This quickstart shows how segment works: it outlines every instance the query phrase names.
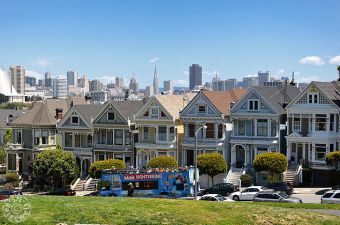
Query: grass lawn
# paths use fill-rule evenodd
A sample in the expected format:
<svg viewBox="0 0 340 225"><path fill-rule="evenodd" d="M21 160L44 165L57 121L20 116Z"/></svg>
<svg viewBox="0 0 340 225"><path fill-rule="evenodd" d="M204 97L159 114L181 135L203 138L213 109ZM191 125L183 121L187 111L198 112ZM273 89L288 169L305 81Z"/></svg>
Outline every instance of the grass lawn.
<svg viewBox="0 0 340 225"><path fill-rule="evenodd" d="M21 224L30 224L32 225L65 223L69 225L76 223L91 224L89 223L102 224L143 224L147 225L158 224L247 224L334 224L340 224L340 217L329 215L324 215L316 213L307 212L302 208L321 208L340 209L340 206L331 205L307 204L278 204L234 202L212 202L185 200L163 199L129 198L101 197L70 197L48 196L32 196L27 198L31 205L31 213L27 220ZM12 224L4 217L3 213L0 213L0 224ZM5 202L0 202L1 209Z"/></svg>

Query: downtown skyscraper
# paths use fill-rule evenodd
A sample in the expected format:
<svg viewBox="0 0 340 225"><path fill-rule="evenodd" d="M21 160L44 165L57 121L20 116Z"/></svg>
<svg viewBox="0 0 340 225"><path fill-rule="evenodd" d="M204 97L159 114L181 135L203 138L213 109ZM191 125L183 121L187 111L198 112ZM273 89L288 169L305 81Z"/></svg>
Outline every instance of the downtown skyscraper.
<svg viewBox="0 0 340 225"><path fill-rule="evenodd" d="M154 95L158 95L159 93L159 88L158 79L156 67L155 65L154 75L153 82L153 91Z"/></svg>
<svg viewBox="0 0 340 225"><path fill-rule="evenodd" d="M193 65L189 67L189 86L190 90L192 90L198 85L202 85L202 67L197 64L191 64Z"/></svg>

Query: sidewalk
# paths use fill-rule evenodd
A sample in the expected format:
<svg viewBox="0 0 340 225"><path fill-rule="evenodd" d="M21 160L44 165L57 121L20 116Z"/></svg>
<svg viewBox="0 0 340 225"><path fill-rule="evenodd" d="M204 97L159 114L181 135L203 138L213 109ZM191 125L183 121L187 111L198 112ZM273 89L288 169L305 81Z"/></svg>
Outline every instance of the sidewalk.
<svg viewBox="0 0 340 225"><path fill-rule="evenodd" d="M331 187L316 188L312 187L306 187L302 188L294 188L294 194L315 194L317 193L321 195L323 193L329 190L331 190Z"/></svg>

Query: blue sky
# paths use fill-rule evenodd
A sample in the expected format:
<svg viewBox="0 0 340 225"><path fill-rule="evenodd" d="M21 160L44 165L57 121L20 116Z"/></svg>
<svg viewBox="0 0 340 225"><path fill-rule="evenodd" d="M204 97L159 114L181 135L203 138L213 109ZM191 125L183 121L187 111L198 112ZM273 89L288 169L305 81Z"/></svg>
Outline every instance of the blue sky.
<svg viewBox="0 0 340 225"><path fill-rule="evenodd" d="M336 65L340 64L340 1L334 0L279 0L275 1L263 0L237 0L233 1L221 0L157 0L85 1L60 0L56 1L1 0L0 27L1 34L0 43L0 63L6 68L12 64L24 64L30 74L43 74L48 68L53 75L63 75L68 70L77 70L80 75L87 74L91 79L98 78L105 82L116 76L131 77L134 72L141 87L152 83L153 71L156 63L160 82L170 79L174 80L176 85L186 85L188 78L188 67L193 63L199 63L204 68L203 81L210 81L216 72L222 79L233 78L239 79L247 75L269 70L272 74L290 76L292 70L297 72L296 78L300 81L320 80L325 81L337 79Z"/></svg>

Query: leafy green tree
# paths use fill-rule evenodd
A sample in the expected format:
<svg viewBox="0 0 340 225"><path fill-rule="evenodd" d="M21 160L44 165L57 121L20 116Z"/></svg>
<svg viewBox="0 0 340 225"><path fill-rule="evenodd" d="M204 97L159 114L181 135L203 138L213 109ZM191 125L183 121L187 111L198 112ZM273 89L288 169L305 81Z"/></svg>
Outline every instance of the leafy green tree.
<svg viewBox="0 0 340 225"><path fill-rule="evenodd" d="M326 158L326 162L328 166L332 166L335 167L335 170L340 172L340 151L334 151L336 152L331 152L327 154Z"/></svg>
<svg viewBox="0 0 340 225"><path fill-rule="evenodd" d="M9 142L10 144L12 141L12 129L10 128L8 129L6 129L4 137L4 142L5 146L7 146Z"/></svg>
<svg viewBox="0 0 340 225"><path fill-rule="evenodd" d="M175 158L171 156L160 156L152 159L148 162L147 167L155 168L170 169L176 169L178 166L178 164Z"/></svg>
<svg viewBox="0 0 340 225"><path fill-rule="evenodd" d="M4 148L0 148L0 164L6 164L7 160L7 153L5 149Z"/></svg>
<svg viewBox="0 0 340 225"><path fill-rule="evenodd" d="M49 183L50 187L56 188L63 187L71 182L75 178L79 175L79 169L74 155L61 149L48 149L50 150L45 150L38 154L35 159L33 163L33 168L35 175L43 179Z"/></svg>
<svg viewBox="0 0 340 225"><path fill-rule="evenodd" d="M114 168L117 169L122 169L126 168L126 164L121 160L115 159L111 159L107 160L97 161L92 164L89 169L90 175L94 178L100 178L102 170Z"/></svg>
<svg viewBox="0 0 340 225"><path fill-rule="evenodd" d="M269 174L269 180L273 182L277 181L278 179L278 174L282 173L287 170L288 164L288 160L287 162L286 156L280 153L270 152L266 153L258 154L254 160L253 163L254 168L256 172L268 172Z"/></svg>
<svg viewBox="0 0 340 225"><path fill-rule="evenodd" d="M197 166L201 174L205 174L211 177L212 181L213 186L214 184L214 176L215 176L221 173L225 173L227 169L227 163L226 163L224 158L222 154L216 153L206 153L198 155L197 160Z"/></svg>

